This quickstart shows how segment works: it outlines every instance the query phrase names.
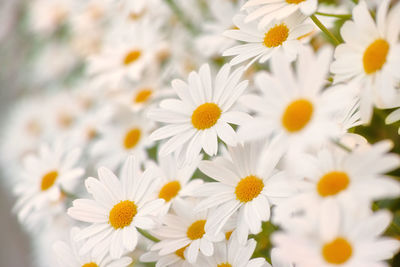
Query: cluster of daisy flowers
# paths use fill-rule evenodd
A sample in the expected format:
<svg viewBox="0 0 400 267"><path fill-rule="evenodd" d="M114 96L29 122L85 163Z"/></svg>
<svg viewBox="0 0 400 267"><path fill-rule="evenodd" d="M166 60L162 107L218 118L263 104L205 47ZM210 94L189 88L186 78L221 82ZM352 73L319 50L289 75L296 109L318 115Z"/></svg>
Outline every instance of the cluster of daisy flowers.
<svg viewBox="0 0 400 267"><path fill-rule="evenodd" d="M33 84L28 96L15 105L8 117L1 142L1 163L5 178L3 184L15 194L16 202L13 211L31 237L35 266L86 267L163 266L258 267L362 267L397 266L400 246L399 180L400 154L397 142L390 140L400 118L400 3L390 0L372 1L262 0L235 1L217 0L34 0L26 7L30 31L45 48L28 66L36 70L28 79Z"/></svg>

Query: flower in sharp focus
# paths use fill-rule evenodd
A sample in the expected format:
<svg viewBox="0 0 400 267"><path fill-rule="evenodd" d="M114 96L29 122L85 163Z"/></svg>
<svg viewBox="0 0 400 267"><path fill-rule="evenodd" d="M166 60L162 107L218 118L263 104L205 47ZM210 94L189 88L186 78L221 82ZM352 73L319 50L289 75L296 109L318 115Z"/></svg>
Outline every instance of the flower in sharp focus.
<svg viewBox="0 0 400 267"><path fill-rule="evenodd" d="M158 129L151 134L150 138L154 140L170 139L161 145L160 155L164 156L174 152L178 155L178 159L189 162L196 158L202 149L209 155L215 155L218 150L218 138L230 145L236 145L238 141L236 133L230 124L240 125L247 121L251 118L247 113L235 110L235 102L247 87L248 81L239 81L243 73L243 68L239 68L231 73L231 68L229 64L224 65L218 73L213 84L209 65L205 64L200 68L199 72L193 72L189 73L188 84L181 80L176 80L172 81L172 85L180 99L166 99L160 102L160 108L156 109L150 110L148 115L151 119L168 124Z"/></svg>
<svg viewBox="0 0 400 267"><path fill-rule="evenodd" d="M233 18L233 22L238 29L229 30L224 33L225 36L245 43L238 45L224 51L223 56L234 56L230 63L230 64L235 65L251 59L251 61L246 65L249 66L257 61L263 63L270 59L272 55L278 51L283 51L286 56L291 60L295 59L301 46L301 38L309 33L313 30L313 26L309 24L304 23L305 17L300 14L296 13L285 19L281 20L274 20L261 29L257 29L255 22L245 23L245 15L238 15Z"/></svg>
<svg viewBox="0 0 400 267"><path fill-rule="evenodd" d="M64 195L63 190L70 191L77 185L78 179L84 174L84 169L76 166L81 154L81 149L69 149L59 140L51 146L44 144L39 147L37 155L29 155L24 158L23 163L24 168L21 173L21 181L15 186L14 191L18 197L17 203L14 208L18 214L19 220L23 222L36 211L39 211L49 204L58 202L63 199Z"/></svg>
<svg viewBox="0 0 400 267"><path fill-rule="evenodd" d="M93 257L89 254L84 255L80 255L79 251L84 244L84 241L80 241L78 242L73 239L79 233L80 229L76 227L71 229L69 242L58 241L53 244L53 250L57 257L58 262L60 267L75 267L79 266L84 267L124 267L129 266L132 261L132 259L128 257L123 257L117 260L113 260L108 256L103 256Z"/></svg>
<svg viewBox="0 0 400 267"><path fill-rule="evenodd" d="M73 202L73 207L68 209L68 213L72 218L92 224L81 230L75 237L76 241L87 239L80 250L80 254L84 254L91 251L91 255L95 257L106 254L108 251L113 259L119 258L127 251L133 251L137 245L138 235L137 227L145 229L150 229L156 225L152 217L157 213L165 201L160 199L154 200L151 199L151 194L154 190L155 182L151 177L152 169L146 169L142 174L139 165L132 155L126 161L123 167L121 179L119 179L109 170L103 167L98 170L99 180L90 176L85 182L86 187L88 192L92 195L94 199L78 199Z"/></svg>
<svg viewBox="0 0 400 267"><path fill-rule="evenodd" d="M205 183L196 190L196 195L206 197L197 205L196 210L203 210L211 208L215 208L215 210L210 216L205 229L218 234L231 216L239 212L236 222L236 233L241 244L245 243L249 232L256 234L261 231L261 222L270 220L270 206L277 203L293 194L293 190L289 183L286 172L278 171L275 168L282 155L282 151L276 143L271 144L267 147L263 140L242 145L234 147L229 147L230 159L223 157L219 157L212 161L204 161L200 163L199 169L204 173L218 182Z"/></svg>
<svg viewBox="0 0 400 267"><path fill-rule="evenodd" d="M283 19L289 16L299 10L306 16L312 15L317 9L318 4L318 0L278 0L274 1L262 0L249 0L243 5L242 10L246 10L250 13L246 17L245 22L251 22L249 21L259 20L259 27L263 27L274 19L278 20Z"/></svg>
<svg viewBox="0 0 400 267"><path fill-rule="evenodd" d="M374 104L379 107L390 105L397 92L396 86L400 80L400 53L399 32L400 28L396 26L400 23L400 3L393 6L390 12L388 11L390 0L385 0L380 3L377 12L375 22L368 10L365 2L361 1L353 10L353 20L345 22L340 31L345 43L338 46L335 51L335 60L331 66L331 71L334 75L334 82L354 82L360 89L360 96L361 100L360 105L361 117L364 123L368 123L371 118Z"/></svg>

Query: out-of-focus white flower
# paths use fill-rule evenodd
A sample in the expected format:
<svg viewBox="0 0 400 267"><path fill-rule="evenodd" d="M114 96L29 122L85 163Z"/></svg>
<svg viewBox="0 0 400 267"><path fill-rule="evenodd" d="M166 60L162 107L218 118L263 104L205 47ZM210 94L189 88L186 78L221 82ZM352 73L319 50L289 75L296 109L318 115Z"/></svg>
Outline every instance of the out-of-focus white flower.
<svg viewBox="0 0 400 267"><path fill-rule="evenodd" d="M197 205L196 210L203 210L211 208L217 208L210 215L209 221L207 223L205 229L215 233L219 233L224 225L230 217L238 211L239 214L236 220L236 233L241 244L245 244L249 232L256 234L261 231L261 223L270 219L270 206L293 194L293 189L288 182L287 175L285 172L278 172L274 169L281 157L282 153L276 143L267 147L264 142L254 142L243 146L229 147L230 159L222 157L218 158L213 161L204 161L200 163L199 168L204 173L217 181L204 184L195 191L196 195L206 197Z"/></svg>
<svg viewBox="0 0 400 267"><path fill-rule="evenodd" d="M83 174L85 170L76 166L81 154L81 149L69 149L59 140L52 146L45 144L40 146L37 155L29 155L24 158L24 169L20 172L21 179L15 187L14 190L18 198L15 209L18 214L19 221L23 222L33 213L44 208L48 204L54 202L58 202L62 200L64 196L63 190L69 192L77 185L77 181Z"/></svg>
<svg viewBox="0 0 400 267"><path fill-rule="evenodd" d="M317 9L318 1L316 0L277 0L273 1L265 0L249 0L243 5L242 9L246 10L250 13L246 16L245 22L255 21L253 20L259 19L259 26L260 28L268 24L273 20L280 20L285 18L298 11L298 10L306 16L312 15Z"/></svg>
<svg viewBox="0 0 400 267"><path fill-rule="evenodd" d="M238 111L234 111L234 105L236 101L247 87L248 81L239 81L243 73L243 68L237 69L231 73L231 67L227 64L223 66L217 75L213 84L209 65L205 64L200 68L199 72L190 72L188 80L188 84L181 80L176 80L172 81L172 85L180 99L168 99L161 101L160 108L149 111L149 117L157 121L169 124L153 132L150 137L154 140L170 139L161 146L160 155L165 156L175 151L180 159L180 160L189 162L196 158L202 148L208 155L216 155L218 148L218 137L228 145L236 145L238 139L235 131L229 124L233 124L240 125L245 122L251 117L246 113Z"/></svg>
<svg viewBox="0 0 400 267"><path fill-rule="evenodd" d="M103 167L98 170L99 180L92 177L86 179L85 184L88 192L92 195L94 199L78 199L73 201L73 207L68 209L68 213L72 218L92 224L81 230L75 237L76 241L86 240L84 245L80 249L79 253L82 255L90 252L93 257L105 255L108 251L113 259L120 258L124 252L134 250L138 241L138 232L136 228L150 229L155 226L152 216L160 209L165 201L160 199L155 200L151 200L150 196L154 189L155 184L150 175L151 171L149 168L143 173L141 173L139 163L131 155L124 163L121 179L119 179L109 170Z"/></svg>
<svg viewBox="0 0 400 267"><path fill-rule="evenodd" d="M259 72L255 78L255 84L260 89L262 96L254 95L244 95L239 102L249 109L256 112L256 118L239 129L239 135L246 140L273 136L281 140L281 146L285 146L292 151L301 150L310 146L316 146L328 141L332 138L336 138L342 134L343 121L348 114L349 108L354 106L354 97L350 88L343 85L333 86L325 88L327 74L331 57L331 49L325 49L315 55L310 47L304 47L297 62L295 73L289 61L282 55L275 55L271 61L271 67L272 75L266 72Z"/></svg>
<svg viewBox="0 0 400 267"><path fill-rule="evenodd" d="M261 29L257 29L255 22L245 23L245 15L238 15L233 18L233 22L238 29L229 30L224 33L225 36L246 43L235 46L224 51L223 56L236 56L231 60L230 64L235 65L251 59L247 66L248 66L257 61L264 64L272 55L278 51L283 51L286 56L291 60L295 59L301 44L300 38L305 35L309 34L313 30L313 26L311 24L303 23L305 18L302 14L296 13L285 19L281 20L274 20Z"/></svg>
<svg viewBox="0 0 400 267"><path fill-rule="evenodd" d="M72 1L66 0L36 0L31 2L29 13L32 30L41 34L48 35L52 33L56 30L63 24L67 21L70 11Z"/></svg>
<svg viewBox="0 0 400 267"><path fill-rule="evenodd" d="M84 241L78 241L74 240L75 236L80 232L80 228L75 227L71 229L70 234L69 242L58 241L53 244L53 250L57 257L57 261L60 267L75 267L79 266L88 267L125 267L129 265L132 261L132 259L128 257L123 257L116 260L112 260L108 255L104 257L104 256L93 257L89 254L84 255L80 255L79 251L84 244Z"/></svg>
<svg viewBox="0 0 400 267"><path fill-rule="evenodd" d="M361 1L353 10L353 20L345 22L341 29L341 35L345 42L337 47L335 51L335 56L336 60L331 64L331 70L334 74L334 83L352 81L360 90L359 94L361 99L360 104L360 110L362 119L364 123L368 123L371 118L374 104L379 107L390 105L394 98L397 92L396 86L400 79L399 68L400 70L400 54L399 31L400 15L400 4L394 5L389 13L388 11L390 0L385 0L379 5L375 22L371 16L364 1Z"/></svg>
<svg viewBox="0 0 400 267"><path fill-rule="evenodd" d="M178 252L191 263L195 263L198 257L199 251L206 256L211 256L214 252L214 243L223 240L223 234L215 235L210 233L205 227L206 221L207 223L210 214L206 211L194 213L193 208L194 203L189 200L184 201L176 201L174 207L173 206L176 215L167 214L162 219L164 226L152 231L162 240L151 247L151 251L155 251L159 250L159 255L163 256L177 251L183 248L184 251Z"/></svg>
<svg viewBox="0 0 400 267"><path fill-rule="evenodd" d="M398 121L400 121L400 108L399 108L395 110L389 114L386 118L385 122L386 124L390 124L394 123ZM400 127L398 130L399 136L400 134ZM400 104L400 101L399 102Z"/></svg>

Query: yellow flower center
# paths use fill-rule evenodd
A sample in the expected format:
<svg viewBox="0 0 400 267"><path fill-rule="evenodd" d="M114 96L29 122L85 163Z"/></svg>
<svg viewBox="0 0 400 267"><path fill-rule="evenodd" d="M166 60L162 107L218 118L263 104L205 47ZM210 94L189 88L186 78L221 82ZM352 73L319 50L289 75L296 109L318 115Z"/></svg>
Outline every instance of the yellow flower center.
<svg viewBox="0 0 400 267"><path fill-rule="evenodd" d="M195 109L192 114L191 120L194 127L199 130L202 130L210 128L216 124L221 115L221 110L217 104L213 103L204 103Z"/></svg>
<svg viewBox="0 0 400 267"><path fill-rule="evenodd" d="M233 232L234 231L229 231L225 233L225 236L226 240L229 240Z"/></svg>
<svg viewBox="0 0 400 267"><path fill-rule="evenodd" d="M53 186L58 176L58 172L56 171L50 171L42 177L41 184L41 190L44 191L48 190L49 188Z"/></svg>
<svg viewBox="0 0 400 267"><path fill-rule="evenodd" d="M298 99L289 104L283 114L282 119L282 123L285 129L290 132L296 132L301 130L307 125L311 118L313 114L313 106L311 102L305 99Z"/></svg>
<svg viewBox="0 0 400 267"><path fill-rule="evenodd" d="M81 266L83 267L98 267L98 265L96 263L92 262L88 263L85 264Z"/></svg>
<svg viewBox="0 0 400 267"><path fill-rule="evenodd" d="M143 103L147 101L148 101L152 94L153 93L151 89L149 89L145 88L145 89L140 90L136 95L134 99L134 102L137 103Z"/></svg>
<svg viewBox="0 0 400 267"><path fill-rule="evenodd" d="M222 263L217 265L217 267L232 267L232 265L226 262L227 263Z"/></svg>
<svg viewBox="0 0 400 267"><path fill-rule="evenodd" d="M333 171L324 175L319 181L317 185L317 190L320 195L324 197L328 196L335 195L348 187L350 180L347 174L343 172L337 171Z"/></svg>
<svg viewBox="0 0 400 267"><path fill-rule="evenodd" d="M265 35L264 40L264 45L269 48L276 47L280 45L285 41L286 41L289 35L289 30L287 26L283 23L282 24L276 25L269 30Z"/></svg>
<svg viewBox="0 0 400 267"><path fill-rule="evenodd" d="M177 195L181 188L179 181L173 181L164 185L161 189L158 197L163 199L167 202L168 202Z"/></svg>
<svg viewBox="0 0 400 267"><path fill-rule="evenodd" d="M126 149L130 149L136 146L138 143L140 139L141 135L141 130L137 128L136 128L129 130L126 134L123 143L123 144Z"/></svg>
<svg viewBox="0 0 400 267"><path fill-rule="evenodd" d="M260 194L264 187L264 184L262 180L256 176L252 175L250 175L240 180L236 187L235 192L237 199L242 202L248 202L252 200Z"/></svg>
<svg viewBox="0 0 400 267"><path fill-rule="evenodd" d="M123 61L124 65L128 65L134 62L138 59L139 59L141 55L141 51L139 50L133 50L127 53Z"/></svg>
<svg viewBox="0 0 400 267"><path fill-rule="evenodd" d="M287 0L285 1L289 4L298 4L306 0Z"/></svg>
<svg viewBox="0 0 400 267"><path fill-rule="evenodd" d="M322 254L324 258L328 263L335 264L342 264L346 262L352 255L352 248L351 244L345 239L340 237L333 241L324 245L322 249Z"/></svg>
<svg viewBox="0 0 400 267"><path fill-rule="evenodd" d="M136 205L133 201L127 200L120 202L114 206L111 210L109 214L109 222L112 226L114 229L118 229L123 228L131 224L132 221L134 217L137 213L137 207Z"/></svg>
<svg viewBox="0 0 400 267"><path fill-rule="evenodd" d="M206 222L206 220L200 220L196 221L190 225L187 231L187 237L192 240L194 240L202 238L205 233L204 227Z"/></svg>
<svg viewBox="0 0 400 267"><path fill-rule="evenodd" d="M368 46L364 53L363 58L363 62L364 70L366 74L370 74L374 73L382 68L386 61L387 56L389 49L389 44L386 40L382 39L378 39Z"/></svg>
<svg viewBox="0 0 400 267"><path fill-rule="evenodd" d="M185 250L189 245L186 246L181 248L175 251L175 254L183 260L185 260L184 252Z"/></svg>

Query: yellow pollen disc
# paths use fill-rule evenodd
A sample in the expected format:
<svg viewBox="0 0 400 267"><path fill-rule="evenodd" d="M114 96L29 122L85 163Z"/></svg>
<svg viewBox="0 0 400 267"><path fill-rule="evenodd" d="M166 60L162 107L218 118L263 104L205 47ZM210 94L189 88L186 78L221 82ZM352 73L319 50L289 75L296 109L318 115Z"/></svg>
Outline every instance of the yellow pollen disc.
<svg viewBox="0 0 400 267"><path fill-rule="evenodd" d="M265 35L264 40L264 45L269 48L276 47L280 45L285 41L286 41L289 35L289 31L288 27L285 24L281 23L283 24L276 25L269 30Z"/></svg>
<svg viewBox="0 0 400 267"><path fill-rule="evenodd" d="M126 149L130 149L136 146L140 140L141 134L141 130L137 128L136 128L129 130L126 134L123 143L123 144Z"/></svg>
<svg viewBox="0 0 400 267"><path fill-rule="evenodd" d="M114 206L111 210L109 214L109 222L112 226L114 229L118 229L123 228L131 224L132 221L134 217L137 213L137 207L136 205L133 201L127 200L120 202Z"/></svg>
<svg viewBox="0 0 400 267"><path fill-rule="evenodd" d="M305 99L298 99L289 104L286 108L283 114L282 119L282 123L285 129L290 132L296 132L302 130L307 124L310 120L313 114L313 106L311 102Z"/></svg>
<svg viewBox="0 0 400 267"><path fill-rule="evenodd" d="M123 61L124 64L127 65L131 64L132 63L138 59L141 55L141 51L137 50L132 50L134 51L130 51L125 57Z"/></svg>
<svg viewBox="0 0 400 267"><path fill-rule="evenodd" d="M382 68L386 61L387 56L389 49L389 44L386 40L382 39L378 39L368 46L364 53L363 58L363 62L364 70L366 74L370 74L374 73Z"/></svg>
<svg viewBox="0 0 400 267"><path fill-rule="evenodd" d="M213 103L204 103L198 107L194 110L191 119L192 123L195 128L199 130L202 130L210 128L216 124L221 115L221 110L217 104Z"/></svg>
<svg viewBox="0 0 400 267"><path fill-rule="evenodd" d="M147 101L148 101L152 94L153 93L151 89L141 89L136 95L134 99L134 102L137 103L143 103Z"/></svg>
<svg viewBox="0 0 400 267"><path fill-rule="evenodd" d="M199 220L190 225L189 228L187 230L187 237L192 240L200 239L205 233L204 227L206 222L206 220Z"/></svg>
<svg viewBox="0 0 400 267"><path fill-rule="evenodd" d="M41 190L44 191L48 190L49 188L53 186L58 176L58 172L56 171L50 171L42 177L41 186Z"/></svg>
<svg viewBox="0 0 400 267"><path fill-rule="evenodd" d="M217 265L217 267L232 267L232 265L226 262L227 263L222 263Z"/></svg>
<svg viewBox="0 0 400 267"><path fill-rule="evenodd" d="M185 250L189 245L186 246L181 248L175 251L175 254L182 259L185 260L184 252Z"/></svg>
<svg viewBox="0 0 400 267"><path fill-rule="evenodd" d="M306 0L287 0L285 1L289 4L298 4Z"/></svg>
<svg viewBox="0 0 400 267"><path fill-rule="evenodd" d="M322 249L322 253L324 258L328 263L335 264L342 264L346 262L352 255L352 247L351 245L346 239L342 238L338 238L333 241L324 245Z"/></svg>
<svg viewBox="0 0 400 267"><path fill-rule="evenodd" d="M231 236L233 231L229 231L225 233L225 236L226 240L229 240Z"/></svg>
<svg viewBox="0 0 400 267"><path fill-rule="evenodd" d="M348 187L350 180L347 174L343 172L337 171L333 171L324 175L319 181L317 185L317 190L320 195L324 197L328 196L335 195Z"/></svg>
<svg viewBox="0 0 400 267"><path fill-rule="evenodd" d="M248 202L252 200L260 194L264 187L264 184L262 180L256 176L252 175L250 175L240 180L236 187L235 192L237 199L242 202Z"/></svg>
<svg viewBox="0 0 400 267"><path fill-rule="evenodd" d="M168 202L177 195L181 188L179 181L173 181L164 185L161 189L158 197L163 199L167 202Z"/></svg>
<svg viewBox="0 0 400 267"><path fill-rule="evenodd" d="M85 264L81 266L83 267L98 267L98 265L96 263L92 262L88 263Z"/></svg>

